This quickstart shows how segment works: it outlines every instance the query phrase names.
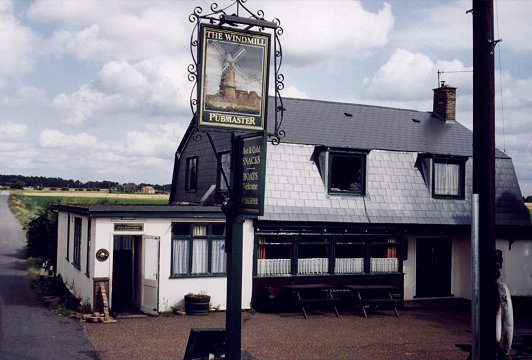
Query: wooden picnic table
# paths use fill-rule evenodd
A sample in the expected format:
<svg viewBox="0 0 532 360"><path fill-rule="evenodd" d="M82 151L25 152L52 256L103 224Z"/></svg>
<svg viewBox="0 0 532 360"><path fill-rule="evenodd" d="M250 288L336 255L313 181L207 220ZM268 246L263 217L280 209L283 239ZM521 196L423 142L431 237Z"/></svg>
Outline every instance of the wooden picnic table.
<svg viewBox="0 0 532 360"><path fill-rule="evenodd" d="M337 288L335 286L324 284L294 284L284 286L283 288L295 294L298 302L301 307L305 319L308 318L306 306L314 304L332 304L336 317L340 317L336 305L337 299L333 298L331 291Z"/></svg>
<svg viewBox="0 0 532 360"><path fill-rule="evenodd" d="M355 303L360 306L365 317L367 318L366 306L375 306L382 305L391 307L398 318L399 316L397 309L397 303L392 294L396 289L396 287L389 285L344 285L344 287L353 293L355 299Z"/></svg>

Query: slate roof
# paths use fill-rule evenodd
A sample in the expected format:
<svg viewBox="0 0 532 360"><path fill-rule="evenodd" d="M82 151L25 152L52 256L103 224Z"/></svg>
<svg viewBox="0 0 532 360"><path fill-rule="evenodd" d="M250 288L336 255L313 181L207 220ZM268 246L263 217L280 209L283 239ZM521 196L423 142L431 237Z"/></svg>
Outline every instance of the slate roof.
<svg viewBox="0 0 532 360"><path fill-rule="evenodd" d="M428 112L367 105L343 103L326 101L289 98L283 98L283 104L285 109L282 129L286 130L286 136L282 141L286 143L319 145L368 150L374 149L463 156L472 156L472 132L457 121L445 122ZM269 99L268 128L273 132L274 118L274 109L272 97ZM496 157L508 158L503 152L497 150Z"/></svg>
<svg viewBox="0 0 532 360"><path fill-rule="evenodd" d="M433 199L416 165L417 153L382 150L374 150L369 153L367 159L367 187L365 196L329 195L315 164L311 161L314 145L303 145L282 143L276 146L269 145L267 151L265 206L264 216L259 220L268 221L348 223L369 224L410 224L443 225L469 225L471 221L472 159L466 161L466 194L464 199ZM511 159L499 157L496 161L497 173L496 177L497 197L496 221L498 225L525 225L530 224L527 210L522 201Z"/></svg>
<svg viewBox="0 0 532 360"><path fill-rule="evenodd" d="M288 98L284 100L285 114L282 128L286 131L286 136L278 146L268 145L267 151L265 213L259 220L268 221L393 224L470 225L471 219L472 165L472 132L458 122L445 122L428 112L374 106ZM367 163L367 184L365 196L329 195L312 157L315 146L324 146L368 150ZM466 194L464 199L433 199L419 169L415 166L418 155L424 153L470 157L466 164ZM529 215L524 205L511 158L497 150L496 157L496 221L498 225L530 225ZM274 120L273 109L269 108L269 128L271 132Z"/></svg>

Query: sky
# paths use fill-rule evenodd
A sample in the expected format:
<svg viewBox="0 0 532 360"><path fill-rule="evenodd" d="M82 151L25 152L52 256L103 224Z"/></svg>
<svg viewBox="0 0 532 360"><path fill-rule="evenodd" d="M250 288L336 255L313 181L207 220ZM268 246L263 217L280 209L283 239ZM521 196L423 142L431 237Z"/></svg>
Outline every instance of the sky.
<svg viewBox="0 0 532 360"><path fill-rule="evenodd" d="M195 7L201 6L205 15L213 1L158 0L61 0L0 0L0 170L0 174L58 177L83 181L102 180L159 184L170 184L175 151L191 118L190 95L193 84L189 81L187 67L191 63L190 40L194 25L188 20ZM282 73L285 78L283 96L378 105L425 111L432 111L432 89L438 86L438 70L443 71L439 79L457 87L457 121L472 130L472 15L465 12L472 7L472 1L401 0L325 1L248 0L244 5L255 13L262 9L266 20L279 19L284 33L280 36L283 52ZM532 195L532 65L532 21L532 0L494 0L495 39L502 39L495 49L496 103L496 146L512 157L523 195ZM216 0L220 8L232 4L230 0Z"/></svg>

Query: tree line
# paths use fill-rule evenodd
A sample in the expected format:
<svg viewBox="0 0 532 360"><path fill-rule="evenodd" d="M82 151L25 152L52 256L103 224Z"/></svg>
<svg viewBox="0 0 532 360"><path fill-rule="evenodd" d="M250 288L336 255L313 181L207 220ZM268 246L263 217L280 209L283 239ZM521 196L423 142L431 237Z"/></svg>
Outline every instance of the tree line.
<svg viewBox="0 0 532 360"><path fill-rule="evenodd" d="M68 179L68 180L57 177L29 176L17 175L0 175L0 187L5 187L13 189L22 189L26 187L31 187L37 189L47 188L52 189L61 189L108 190L111 192L130 193L135 193L145 186L152 186L155 190L157 192L163 193L169 191L171 185L169 184L164 185L143 183L138 184L132 183L120 183L106 180L102 181L92 181L82 182L78 180Z"/></svg>

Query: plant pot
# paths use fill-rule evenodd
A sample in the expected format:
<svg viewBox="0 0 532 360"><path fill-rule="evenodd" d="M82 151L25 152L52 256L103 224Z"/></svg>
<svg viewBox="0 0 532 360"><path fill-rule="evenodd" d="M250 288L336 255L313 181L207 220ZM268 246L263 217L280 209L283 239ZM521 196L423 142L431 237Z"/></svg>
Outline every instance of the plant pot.
<svg viewBox="0 0 532 360"><path fill-rule="evenodd" d="M199 316L203 316L208 315L210 307L210 296L206 295L194 295L187 294L185 297L185 310L187 315Z"/></svg>

